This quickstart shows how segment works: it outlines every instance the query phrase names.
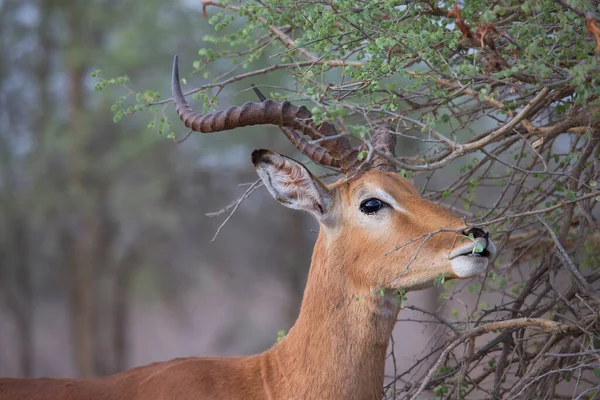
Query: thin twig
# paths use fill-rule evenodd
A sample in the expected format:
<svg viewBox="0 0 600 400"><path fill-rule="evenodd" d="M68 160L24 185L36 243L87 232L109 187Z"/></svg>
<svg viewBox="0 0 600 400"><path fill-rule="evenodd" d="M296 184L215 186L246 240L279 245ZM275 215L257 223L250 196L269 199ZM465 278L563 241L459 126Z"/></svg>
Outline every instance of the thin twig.
<svg viewBox="0 0 600 400"><path fill-rule="evenodd" d="M228 210L232 210L221 224L220 224L211 240L211 243L215 241L217 237L221 230L233 215L241 203L253 193L257 189L263 185L262 181L259 179L254 182L249 187L240 198L230 204L224 208L216 212L206 214L211 217L219 215Z"/></svg>

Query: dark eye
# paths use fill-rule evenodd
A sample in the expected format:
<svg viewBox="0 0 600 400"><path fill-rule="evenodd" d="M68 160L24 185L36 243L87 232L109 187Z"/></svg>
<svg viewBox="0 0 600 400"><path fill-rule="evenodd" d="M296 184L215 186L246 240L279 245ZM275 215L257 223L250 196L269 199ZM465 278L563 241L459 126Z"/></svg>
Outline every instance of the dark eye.
<svg viewBox="0 0 600 400"><path fill-rule="evenodd" d="M385 203L378 199L374 198L369 198L371 199L364 200L360 205L360 211L366 214L373 214L380 210L380 209L384 207Z"/></svg>

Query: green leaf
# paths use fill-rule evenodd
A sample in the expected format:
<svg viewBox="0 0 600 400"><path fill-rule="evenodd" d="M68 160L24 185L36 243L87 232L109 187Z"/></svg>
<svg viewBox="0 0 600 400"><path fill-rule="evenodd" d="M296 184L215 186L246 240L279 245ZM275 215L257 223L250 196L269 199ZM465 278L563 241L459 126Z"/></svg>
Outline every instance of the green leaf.
<svg viewBox="0 0 600 400"><path fill-rule="evenodd" d="M482 243L480 242L476 242L472 251L472 253L480 253L484 251L484 247Z"/></svg>

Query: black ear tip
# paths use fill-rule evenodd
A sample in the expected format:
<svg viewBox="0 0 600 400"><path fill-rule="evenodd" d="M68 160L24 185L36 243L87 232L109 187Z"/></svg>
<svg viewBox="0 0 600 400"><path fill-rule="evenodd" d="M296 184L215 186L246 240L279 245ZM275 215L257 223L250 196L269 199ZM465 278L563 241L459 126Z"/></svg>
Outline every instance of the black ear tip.
<svg viewBox="0 0 600 400"><path fill-rule="evenodd" d="M256 166L260 163L269 163L270 161L268 157L268 156L271 152L269 150L263 149L257 149L252 152L251 157L252 163Z"/></svg>

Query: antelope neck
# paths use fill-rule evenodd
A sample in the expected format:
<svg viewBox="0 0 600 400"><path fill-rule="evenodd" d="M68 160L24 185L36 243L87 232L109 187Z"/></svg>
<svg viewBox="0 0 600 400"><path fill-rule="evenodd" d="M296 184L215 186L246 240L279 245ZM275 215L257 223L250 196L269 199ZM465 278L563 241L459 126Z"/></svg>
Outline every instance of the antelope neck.
<svg viewBox="0 0 600 400"><path fill-rule="evenodd" d="M382 297L370 296L356 300L357 292L348 278L348 269L352 268L339 251L335 255L327 249L322 230L314 249L311 266L299 317L284 339L268 351L270 361L280 377L274 378L283 386L297 390L301 388L302 393L293 393L298 398L380 399L383 384L386 349L398 312L381 313Z"/></svg>

